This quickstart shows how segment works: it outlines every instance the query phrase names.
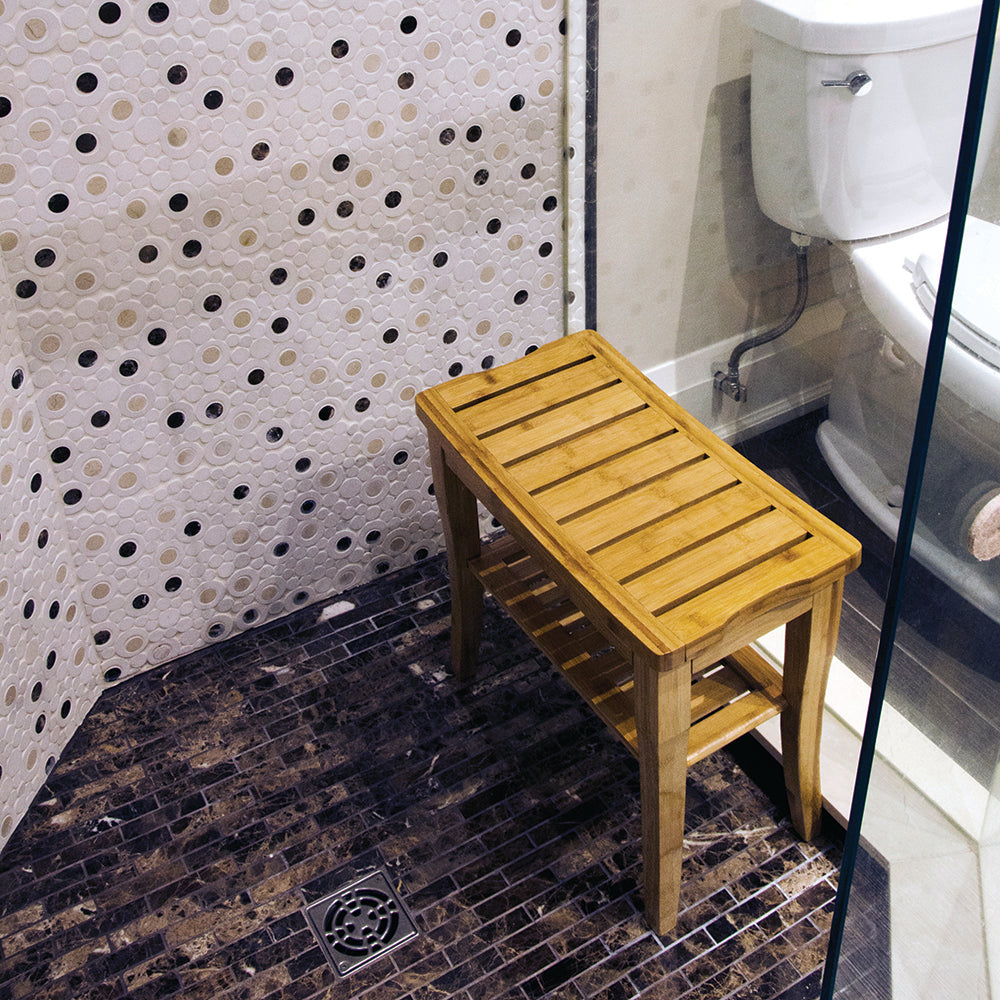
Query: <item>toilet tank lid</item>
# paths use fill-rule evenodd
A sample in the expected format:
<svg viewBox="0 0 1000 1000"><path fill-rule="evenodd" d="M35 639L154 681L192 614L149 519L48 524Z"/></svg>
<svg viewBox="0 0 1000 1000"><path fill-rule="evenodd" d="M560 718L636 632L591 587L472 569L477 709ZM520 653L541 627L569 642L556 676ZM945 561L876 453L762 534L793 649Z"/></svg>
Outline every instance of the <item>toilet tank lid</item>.
<svg viewBox="0 0 1000 1000"><path fill-rule="evenodd" d="M873 0L742 0L743 20L752 28L803 51L833 54L868 54L902 51L976 35L981 3L967 0Z"/></svg>

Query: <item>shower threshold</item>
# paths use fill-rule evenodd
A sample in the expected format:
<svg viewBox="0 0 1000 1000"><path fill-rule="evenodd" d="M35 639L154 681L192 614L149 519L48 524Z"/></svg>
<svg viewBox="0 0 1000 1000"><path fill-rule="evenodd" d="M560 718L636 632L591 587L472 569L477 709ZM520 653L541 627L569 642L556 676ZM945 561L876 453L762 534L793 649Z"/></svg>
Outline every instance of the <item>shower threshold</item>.
<svg viewBox="0 0 1000 1000"><path fill-rule="evenodd" d="M965 1000L993 1000L1000 997L1000 982L990 982L1000 968L1000 909L994 888L1000 878L1000 841L988 791L890 704L883 705L872 785L878 795L870 796L862 830L862 845L888 868L892 995L883 1000L937 1000L942 982ZM820 755L824 806L841 826L847 827L870 690L869 686L835 655L828 682ZM777 666L784 655L784 627L764 636L754 645ZM773 755L781 757L780 727L777 719L766 722L753 734ZM928 913L947 913L947 921L927 920ZM855 994L845 994L844 1000L855 1000Z"/></svg>

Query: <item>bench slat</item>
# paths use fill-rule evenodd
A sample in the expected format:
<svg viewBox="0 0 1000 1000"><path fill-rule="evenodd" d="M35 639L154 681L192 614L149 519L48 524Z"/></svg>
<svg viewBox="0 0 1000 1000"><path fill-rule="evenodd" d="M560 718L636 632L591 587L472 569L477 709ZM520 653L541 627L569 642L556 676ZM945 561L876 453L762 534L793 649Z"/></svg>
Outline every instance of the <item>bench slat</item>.
<svg viewBox="0 0 1000 1000"><path fill-rule="evenodd" d="M689 734L688 767L732 742L737 737L752 731L764 722L780 713L780 708L762 692L753 692L693 725Z"/></svg>
<svg viewBox="0 0 1000 1000"><path fill-rule="evenodd" d="M547 489L535 492L535 497L551 516L558 520L562 520L627 493L632 493L645 482L662 478L675 470L705 457L704 450L686 437L675 434L651 443L620 457L609 459L597 468L573 477Z"/></svg>
<svg viewBox="0 0 1000 1000"><path fill-rule="evenodd" d="M500 464L507 465L516 460L529 457L576 437L581 430L596 429L619 418L649 408L627 385L617 383L569 404L551 410L490 436L482 443Z"/></svg>
<svg viewBox="0 0 1000 1000"><path fill-rule="evenodd" d="M737 621L753 617L764 607L773 606L778 594L788 603L812 593L827 580L842 576L842 565L831 565L830 553L820 539L812 537L729 579L710 590L659 616L666 627L677 632L692 656L698 645L729 628Z"/></svg>
<svg viewBox="0 0 1000 1000"><path fill-rule="evenodd" d="M724 491L670 516L666 516L636 533L592 553L595 560L608 575L620 581L637 576L645 570L696 545L727 532L733 527L771 508L768 500L759 490L748 484L740 483Z"/></svg>
<svg viewBox="0 0 1000 1000"><path fill-rule="evenodd" d="M524 489L530 493L658 438L676 433L676 428L663 415L652 409L647 408L618 418L596 429L581 430L579 434L555 447L549 448L529 458L507 465L510 473Z"/></svg>
<svg viewBox="0 0 1000 1000"><path fill-rule="evenodd" d="M808 537L804 528L779 510L772 510L660 565L626 584L626 589L656 615L677 607L717 586L746 569L782 553ZM746 604L748 594L739 602Z"/></svg>
<svg viewBox="0 0 1000 1000"><path fill-rule="evenodd" d="M653 524L662 518L697 502L714 493L735 485L738 481L728 470L711 460L705 460L677 471L635 491L620 499L614 500L563 525L567 535L585 550L590 551L639 529Z"/></svg>
<svg viewBox="0 0 1000 1000"><path fill-rule="evenodd" d="M561 338L545 345L543 352L535 351L517 360L516 373L506 364L480 372L472 372L438 385L432 391L451 409L459 411L473 403L487 399L555 372L569 369L598 356L597 352L571 338Z"/></svg>
<svg viewBox="0 0 1000 1000"><path fill-rule="evenodd" d="M542 377L528 384L514 388L500 395L467 406L462 412L462 418L472 432L482 438L492 434L502 428L530 420L534 421L542 419L551 411L557 411L579 397L584 397L621 382L620 376L601 360L596 358L565 370Z"/></svg>

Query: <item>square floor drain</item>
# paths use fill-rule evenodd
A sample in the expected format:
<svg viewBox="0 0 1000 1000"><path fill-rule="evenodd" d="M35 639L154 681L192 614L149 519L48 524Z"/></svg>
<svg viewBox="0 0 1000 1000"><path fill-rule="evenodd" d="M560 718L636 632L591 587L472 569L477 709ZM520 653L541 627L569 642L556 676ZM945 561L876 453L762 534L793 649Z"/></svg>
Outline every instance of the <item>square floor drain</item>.
<svg viewBox="0 0 1000 1000"><path fill-rule="evenodd" d="M343 978L418 936L417 929L403 902L396 894L384 873L377 871L354 881L306 907L305 912L308 923L334 970Z"/></svg>

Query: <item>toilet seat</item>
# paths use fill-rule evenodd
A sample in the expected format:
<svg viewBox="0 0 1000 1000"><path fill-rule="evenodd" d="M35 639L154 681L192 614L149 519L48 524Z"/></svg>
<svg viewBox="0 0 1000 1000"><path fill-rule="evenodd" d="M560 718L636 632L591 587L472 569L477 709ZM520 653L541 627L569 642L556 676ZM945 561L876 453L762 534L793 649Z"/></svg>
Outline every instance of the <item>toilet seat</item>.
<svg viewBox="0 0 1000 1000"><path fill-rule="evenodd" d="M1000 258L1000 227L969 216L966 221L949 327L949 335L971 353L1000 372L1000 287L995 274ZM943 255L934 251L921 253L912 267L912 285L918 301L929 318L933 318Z"/></svg>
<svg viewBox="0 0 1000 1000"><path fill-rule="evenodd" d="M922 367L926 361L934 305L948 225L947 218L922 228L891 236L850 244L841 244L851 257L864 302L882 328L889 346L886 356L899 358L898 364L915 363ZM1000 227L968 216L941 383L971 407L1000 423L1000 299L989 271L1000 258Z"/></svg>

